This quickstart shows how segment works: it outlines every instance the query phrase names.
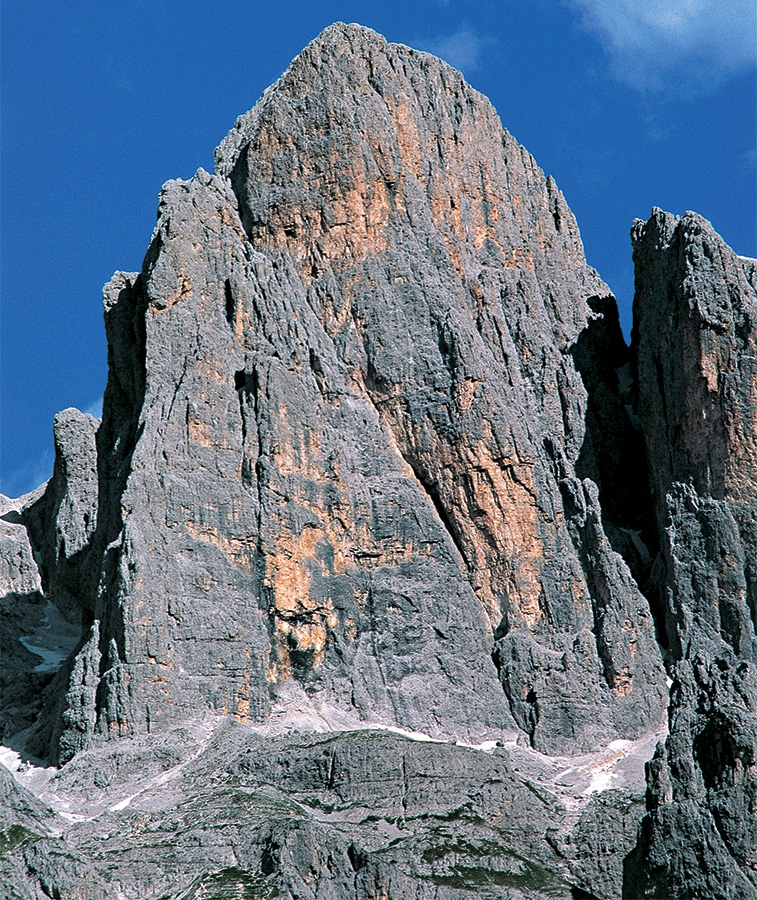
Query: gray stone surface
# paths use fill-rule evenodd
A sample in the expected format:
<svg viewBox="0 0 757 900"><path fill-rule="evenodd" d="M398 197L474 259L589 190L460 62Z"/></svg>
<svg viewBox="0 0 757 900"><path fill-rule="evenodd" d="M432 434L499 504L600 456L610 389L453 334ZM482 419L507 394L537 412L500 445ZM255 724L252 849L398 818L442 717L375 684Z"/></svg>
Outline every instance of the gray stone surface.
<svg viewBox="0 0 757 900"><path fill-rule="evenodd" d="M637 272L634 349L639 379L638 409L647 447L661 550L656 574L664 600L671 673L670 735L648 766L648 809L635 854L627 860L627 895L681 898L745 898L757 895L757 832L754 814L757 791L757 683L755 668L755 603L757 491L757 297L752 264L737 257L704 219L691 212L679 219L655 209L647 223L635 222L632 234Z"/></svg>
<svg viewBox="0 0 757 900"><path fill-rule="evenodd" d="M6 900L47 900L54 897L72 900L106 900L113 895L107 891L101 878L89 863L83 859L61 834L63 822L51 809L43 804L29 791L20 786L5 766L0 763L0 897Z"/></svg>
<svg viewBox="0 0 757 900"><path fill-rule="evenodd" d="M594 488L575 479L575 462L583 442L586 393L570 351L592 314L588 300L610 293L584 259L576 224L556 186L501 126L490 104L440 60L387 42L360 26L337 25L313 42L218 148L216 173L165 185L153 238L140 276L118 275L105 292L111 368L98 442L101 493L84 620L97 622L98 638L81 649L90 661L76 665L50 749L62 759L96 735L124 735L168 727L199 707L261 721L269 709L272 686L292 677L326 701L356 709L363 719L477 741L523 728L536 748L564 752L587 750L616 737L633 738L658 725L665 702L664 677L647 603L605 536Z"/></svg>
<svg viewBox="0 0 757 900"><path fill-rule="evenodd" d="M0 712L10 768L0 864L11 896L194 900L211 897L413 898L750 897L755 892L755 609L757 605L756 266L733 255L700 216L676 219L659 211L633 229L637 277L633 347L624 347L612 294L585 261L576 223L556 185L502 127L491 105L446 64L356 26L336 24L309 45L219 146L214 173L166 183L141 273L118 272L103 291L110 370L101 423L72 409L55 417L55 475L39 492L16 501L0 497ZM668 693L663 651L670 679L669 736L648 764L644 814L642 765L661 736Z"/></svg>
<svg viewBox="0 0 757 900"><path fill-rule="evenodd" d="M623 855L632 847L633 812L643 800L637 781L622 774L630 762L642 778L637 758L646 745L615 748L577 758L550 758L515 743L482 749L376 729L327 731L331 712L298 706L291 699L286 723L253 727L230 719L197 721L165 733L107 742L80 752L61 769L19 771L15 777L34 786L42 802L33 797L35 814L50 826L28 837L35 861L50 859L49 831L65 833L56 838L75 865L88 864L75 883L80 894L70 893L67 870L48 883L64 896L102 896L132 900L151 898L229 897L348 898L402 897L459 900L470 896L573 900L577 890L609 900L619 895ZM617 788L603 793L594 782L602 772ZM18 795L31 796L16 785Z"/></svg>
<svg viewBox="0 0 757 900"><path fill-rule="evenodd" d="M86 593L87 563L89 548L96 527L98 500L98 487L96 435L100 421L71 407L57 414L54 422L55 462L53 475L41 497L24 508L23 520L38 555L38 563L46 595L60 611L73 621L80 621L82 613L81 596Z"/></svg>
<svg viewBox="0 0 757 900"><path fill-rule="evenodd" d="M0 497L0 616L2 620L0 631L0 733L5 744L31 727L43 711L51 681L63 662L75 648L80 634L79 624L66 618L51 599L49 582L44 577L45 569L39 547L31 540L27 519L28 511L45 504L50 488L48 484L17 500Z"/></svg>

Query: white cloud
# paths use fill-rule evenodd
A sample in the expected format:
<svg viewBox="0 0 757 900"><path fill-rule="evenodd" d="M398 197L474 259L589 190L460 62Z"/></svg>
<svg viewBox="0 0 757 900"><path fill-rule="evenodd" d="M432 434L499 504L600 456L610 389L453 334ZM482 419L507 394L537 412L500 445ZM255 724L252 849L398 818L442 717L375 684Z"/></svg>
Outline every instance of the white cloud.
<svg viewBox="0 0 757 900"><path fill-rule="evenodd" d="M492 38L479 35L465 25L454 33L424 40L420 38L412 44L439 57L464 73L476 71L480 68L482 54L486 47L493 42Z"/></svg>
<svg viewBox="0 0 757 900"><path fill-rule="evenodd" d="M100 396L84 409L83 412L97 418L102 418L103 402L103 396Z"/></svg>
<svg viewBox="0 0 757 900"><path fill-rule="evenodd" d="M719 84L726 76L757 64L757 4L752 0L566 0L581 13L585 25L596 33L612 61L615 74L626 82L638 87L663 87L701 90Z"/></svg>

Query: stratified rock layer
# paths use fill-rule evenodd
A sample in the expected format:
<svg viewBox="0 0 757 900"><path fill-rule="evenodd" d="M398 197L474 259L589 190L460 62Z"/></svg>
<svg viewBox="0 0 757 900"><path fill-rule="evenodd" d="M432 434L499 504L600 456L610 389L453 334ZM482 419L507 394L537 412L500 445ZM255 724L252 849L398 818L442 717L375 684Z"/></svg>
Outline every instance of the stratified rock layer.
<svg viewBox="0 0 757 900"><path fill-rule="evenodd" d="M584 797L568 807L543 784L553 761L520 746L480 749L424 740L375 729L334 733L260 734L251 726L217 718L200 726L105 743L80 753L46 782L39 796L76 817L67 822L7 776L9 789L0 781L5 807L0 824L12 851L0 853L0 873L17 892L6 892L0 879L0 897L130 900L256 897L319 900L371 900L397 897L412 900L463 900L475 896L512 900L572 900L582 892L609 900L619 897L623 855L632 847L643 794L629 798L625 789ZM515 763L525 758L535 764L526 780ZM599 765L597 758L581 767L585 778Z"/></svg>

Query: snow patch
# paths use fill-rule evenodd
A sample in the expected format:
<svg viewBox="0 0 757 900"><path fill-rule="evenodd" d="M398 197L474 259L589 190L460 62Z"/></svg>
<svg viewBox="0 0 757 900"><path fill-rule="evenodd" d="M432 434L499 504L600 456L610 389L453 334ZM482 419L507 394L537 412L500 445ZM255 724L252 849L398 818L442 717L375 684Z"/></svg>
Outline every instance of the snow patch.
<svg viewBox="0 0 757 900"><path fill-rule="evenodd" d="M81 629L67 620L54 605L51 601L47 600L45 606L43 618L39 626L31 634L19 637L19 641L32 653L40 658L41 662L33 670L40 673L53 673L59 670L63 662L75 648L81 636Z"/></svg>
<svg viewBox="0 0 757 900"><path fill-rule="evenodd" d="M0 746L0 764L2 764L14 774L18 771L22 764L21 755L17 752L8 747Z"/></svg>

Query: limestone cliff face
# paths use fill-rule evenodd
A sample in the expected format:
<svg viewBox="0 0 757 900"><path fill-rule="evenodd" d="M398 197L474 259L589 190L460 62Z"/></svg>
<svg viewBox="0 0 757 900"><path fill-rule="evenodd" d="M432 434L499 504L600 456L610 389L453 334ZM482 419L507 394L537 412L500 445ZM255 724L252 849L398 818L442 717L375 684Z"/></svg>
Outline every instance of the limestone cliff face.
<svg viewBox="0 0 757 900"><path fill-rule="evenodd" d="M638 374L638 409L648 453L661 550L657 571L671 653L670 736L648 766L648 815L644 821L637 853L628 863L628 896L752 898L757 890L757 824L757 694L755 626L757 583L757 290L754 261L737 257L703 218L688 212L681 220L656 209L646 223L636 222L632 231L636 269L634 352Z"/></svg>
<svg viewBox="0 0 757 900"><path fill-rule="evenodd" d="M71 723L77 733L130 733L163 727L199 708L264 719L277 685L293 677L326 702L356 708L364 718L440 735L491 737L520 726L540 750L583 751L615 737L633 738L659 722L665 699L663 672L647 603L604 534L595 487L575 477L588 398L570 352L608 289L585 263L576 224L559 190L502 127L491 105L447 65L354 26L335 25L322 34L235 127L217 151L216 173L165 185L154 236L140 275L117 275L105 291L111 370L98 443L100 507L91 553L97 575L86 598L86 644L90 718Z"/></svg>
<svg viewBox="0 0 757 900"><path fill-rule="evenodd" d="M757 515L757 272L693 213L680 220L659 211L632 229L637 273L633 346L624 346L613 296L584 258L577 226L558 188L502 127L491 105L446 64L353 25L336 24L311 43L219 146L214 173L166 184L141 273L117 273L103 292L110 367L101 423L70 409L55 418L55 476L32 496L0 503L1 711L4 739L65 766L52 787L95 811L87 826L41 825L29 796L8 787L25 861L0 860L29 895L190 897L225 885L266 896L459 898L485 884L493 896L554 897L751 897L755 892ZM560 769L532 749L565 758L623 739L655 740L667 705L670 733L647 766L647 812L631 778L597 755ZM348 729L368 723L489 745L490 756L443 742L424 747L380 731L357 736ZM296 707L296 719L344 730L340 736L270 738L283 712ZM166 840L137 835L131 801ZM212 742L197 720L229 716ZM100 840L101 814L120 849L115 855ZM620 782L597 796L597 766ZM107 792L111 782L128 798L114 805ZM55 882L55 854L70 860Z"/></svg>

